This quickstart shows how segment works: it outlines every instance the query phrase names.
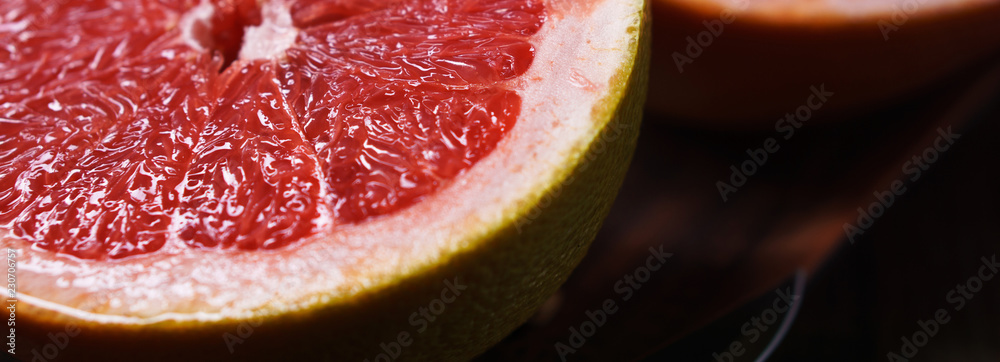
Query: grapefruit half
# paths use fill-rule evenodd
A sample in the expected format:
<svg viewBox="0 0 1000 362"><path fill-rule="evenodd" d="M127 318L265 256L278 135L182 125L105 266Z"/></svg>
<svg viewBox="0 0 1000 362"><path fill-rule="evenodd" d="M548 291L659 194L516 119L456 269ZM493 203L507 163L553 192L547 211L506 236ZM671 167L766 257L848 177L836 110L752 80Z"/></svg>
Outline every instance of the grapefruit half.
<svg viewBox="0 0 1000 362"><path fill-rule="evenodd" d="M332 360L453 360L473 357L525 321L580 261L615 196L634 148L645 91L647 14L644 1L474 0L295 1L156 1L68 0L41 3L18 0L0 3L0 241L15 255L17 357L105 360L266 360L316 358Z"/></svg>
<svg viewBox="0 0 1000 362"><path fill-rule="evenodd" d="M823 113L858 110L894 101L925 88L944 78L1000 52L1000 0L885 0L879 1L807 0L653 0L654 23L653 65L650 74L650 110L678 121L699 125L770 125L805 103L812 86L822 85L835 95L823 107Z"/></svg>

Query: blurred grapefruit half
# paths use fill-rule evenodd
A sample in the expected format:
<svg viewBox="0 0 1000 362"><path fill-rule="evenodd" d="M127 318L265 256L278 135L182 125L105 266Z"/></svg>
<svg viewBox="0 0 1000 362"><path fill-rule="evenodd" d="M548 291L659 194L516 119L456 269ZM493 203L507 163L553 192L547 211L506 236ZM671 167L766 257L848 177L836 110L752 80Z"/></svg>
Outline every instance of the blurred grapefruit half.
<svg viewBox="0 0 1000 362"><path fill-rule="evenodd" d="M679 122L704 126L771 125L806 102L811 87L823 85L835 94L823 108L824 115L876 108L922 90L968 66L988 60L1000 51L1000 0L654 0L654 48L650 80L650 110Z"/></svg>

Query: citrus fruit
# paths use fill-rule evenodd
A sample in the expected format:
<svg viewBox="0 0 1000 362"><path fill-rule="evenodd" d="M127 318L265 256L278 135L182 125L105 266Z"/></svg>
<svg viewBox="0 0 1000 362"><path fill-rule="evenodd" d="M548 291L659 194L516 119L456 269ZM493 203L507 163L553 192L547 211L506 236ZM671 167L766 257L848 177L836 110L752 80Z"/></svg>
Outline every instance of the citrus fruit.
<svg viewBox="0 0 1000 362"><path fill-rule="evenodd" d="M471 358L524 322L580 261L615 196L633 150L645 94L647 11L643 1L442 0L326 1L159 1L65 0L45 3L17 0L0 3L0 240L15 256L18 358L118 360L322 359L337 360L446 360Z"/></svg>
<svg viewBox="0 0 1000 362"><path fill-rule="evenodd" d="M795 0L781 1L727 0L654 0L652 5L655 18L653 64L650 75L650 110L686 123L706 125L771 124L805 103L810 94L810 87L823 85L835 95L823 107L823 114L848 112L899 100L1000 51L1000 2L992 0L898 0L876 1Z"/></svg>

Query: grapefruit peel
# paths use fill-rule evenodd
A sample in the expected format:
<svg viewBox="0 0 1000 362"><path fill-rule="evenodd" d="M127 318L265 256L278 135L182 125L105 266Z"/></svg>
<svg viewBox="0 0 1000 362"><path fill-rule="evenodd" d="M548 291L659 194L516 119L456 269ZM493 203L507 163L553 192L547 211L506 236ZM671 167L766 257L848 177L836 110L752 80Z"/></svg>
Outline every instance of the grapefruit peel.
<svg viewBox="0 0 1000 362"><path fill-rule="evenodd" d="M346 224L293 245L273 251L201 250L168 245L156 253L110 263L52 257L0 231L0 242L18 251L19 317L23 332L44 343L44 334L72 323L82 330L63 353L107 359L266 359L296 357L371 358L380 352L379 343L395 341L400 332L409 332L415 341L404 349L408 360L448 360L472 358L521 324L565 279L586 252L621 183L635 143L645 92L648 51L648 11L643 1L602 0L583 7L546 3L551 12L542 30L531 39L537 50L535 62L514 88L524 100L517 125L498 144L495 150L435 193L405 209L357 224ZM446 280L469 286L423 331L416 334L409 316L441 295ZM255 327L251 341L229 350L221 337L249 323ZM558 14L551 9L573 9Z"/></svg>

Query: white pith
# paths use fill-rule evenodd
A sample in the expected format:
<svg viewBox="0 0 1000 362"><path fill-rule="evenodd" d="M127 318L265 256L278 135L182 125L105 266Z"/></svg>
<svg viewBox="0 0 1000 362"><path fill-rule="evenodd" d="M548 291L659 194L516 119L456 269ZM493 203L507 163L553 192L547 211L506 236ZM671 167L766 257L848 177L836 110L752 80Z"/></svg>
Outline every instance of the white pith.
<svg viewBox="0 0 1000 362"><path fill-rule="evenodd" d="M49 252L32 249L27 243L0 234L0 244L18 249L18 284L21 302L40 309L55 311L79 319L111 323L146 324L169 320L219 320L299 309L343 299L393 281L441 261L508 223L526 207L537 203L543 192L563 177L570 167L584 161L582 152L597 136L603 124L594 119L593 109L608 95L612 82L633 55L644 1L599 0L581 6L560 0L553 0L543 29L533 40L537 54L531 69L511 85L522 96L522 111L516 125L488 156L430 196L409 208L353 225L339 225L330 232L276 251L209 250L171 246L149 255L112 262L93 262L64 257L54 258ZM269 48L259 52L247 50L247 56L271 55Z"/></svg>
<svg viewBox="0 0 1000 362"><path fill-rule="evenodd" d="M280 2L268 2L263 5L262 12L262 21L260 25L248 27L243 38L243 43L238 57L242 60L265 59L275 59L283 55L294 43L299 31L293 25L288 5Z"/></svg>
<svg viewBox="0 0 1000 362"><path fill-rule="evenodd" d="M267 60L280 58L294 43L300 31L293 25L288 3L279 1L272 1L263 3L261 10L261 24L247 27L244 34L238 57L242 60L248 60L262 59ZM188 11L179 19L178 26L182 34L182 38L187 45L195 49L202 51L206 50L204 42L207 35L205 32L211 31L211 20L216 8L206 0L202 0L198 5Z"/></svg>
<svg viewBox="0 0 1000 362"><path fill-rule="evenodd" d="M185 13L179 21L178 26L182 33L182 37L186 44L191 47L198 50L205 50L204 46L200 38L204 35L202 32L206 31L210 25L212 16L214 15L215 9L209 2L203 0L196 6Z"/></svg>

